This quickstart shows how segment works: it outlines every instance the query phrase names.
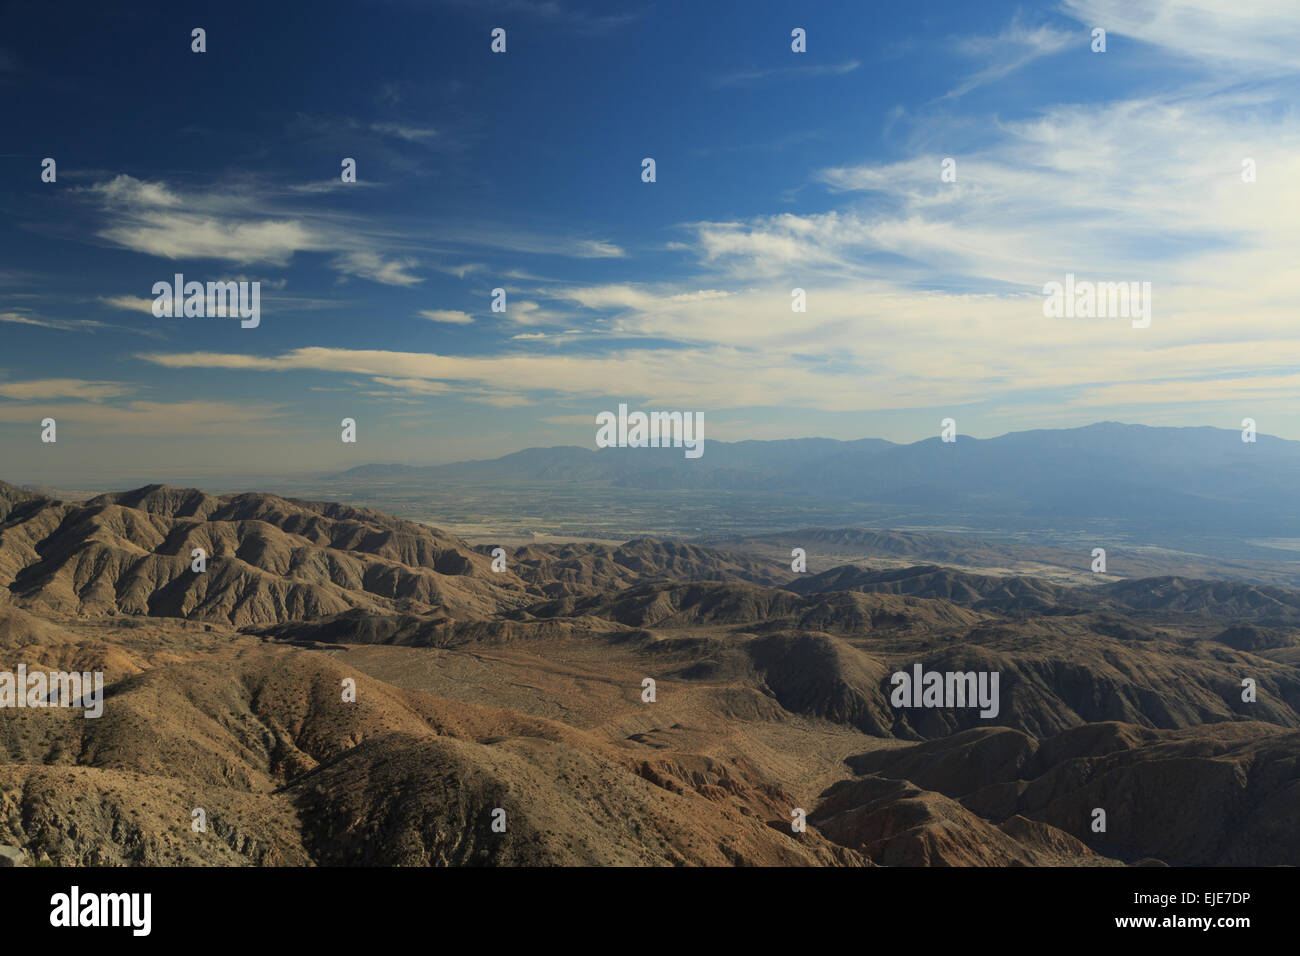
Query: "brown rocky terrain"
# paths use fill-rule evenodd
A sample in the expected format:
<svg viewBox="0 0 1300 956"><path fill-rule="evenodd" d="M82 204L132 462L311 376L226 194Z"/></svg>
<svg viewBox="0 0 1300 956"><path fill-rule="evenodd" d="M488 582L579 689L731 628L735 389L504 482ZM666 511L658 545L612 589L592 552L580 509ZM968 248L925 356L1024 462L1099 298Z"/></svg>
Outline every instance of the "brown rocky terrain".
<svg viewBox="0 0 1300 956"><path fill-rule="evenodd" d="M800 575L764 556L644 538L622 544L530 544L507 550L505 571L493 570L492 548L368 509L252 494L217 496L159 485L69 503L0 483L0 669L103 671L106 687L101 718L76 708L0 707L0 848L51 865L1121 865L1277 865L1300 859L1300 593L1276 587L1172 578L1128 579L1090 586L946 567L848 564ZM997 673L1000 699L995 717L963 706L895 707L890 677L919 664L927 671ZM193 548L207 552L206 571L191 569Z"/></svg>

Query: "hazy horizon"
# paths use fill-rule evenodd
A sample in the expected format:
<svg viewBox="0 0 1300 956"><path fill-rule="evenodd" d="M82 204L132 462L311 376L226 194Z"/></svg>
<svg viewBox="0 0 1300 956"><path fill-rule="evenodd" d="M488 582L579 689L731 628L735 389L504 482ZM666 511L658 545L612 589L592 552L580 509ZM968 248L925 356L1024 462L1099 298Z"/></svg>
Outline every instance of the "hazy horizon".
<svg viewBox="0 0 1300 956"><path fill-rule="evenodd" d="M69 471L32 471L23 469L33 460L19 458L5 462L6 473L0 474L0 480L13 484L84 490L103 489L122 490L152 484L174 484L170 477L190 475L194 487L203 487L203 481L234 481L237 486L251 490L258 480L309 480L338 475L352 469L374 465L431 468L447 465L494 461L516 454L539 449L580 448L593 451L601 451L590 441L585 445L578 442L512 447L500 454L476 458L461 458L389 460L360 460L340 467L290 469L274 471L240 468L187 472L182 465L153 466L147 470L109 471L97 468L92 474L105 480L99 484L85 481L86 475L77 464L59 466L73 469ZM1110 425L1129 428L1188 430L1211 429L1239 436L1242 429L1208 425L1158 426L1132 422L1097 421L1069 428L1047 429L1029 428L983 436L957 431L960 440L991 441L1017 434L1040 431L1057 432L1076 431ZM779 436L768 438L721 439L706 435L705 448L710 443L733 445L745 442L773 443L786 441L821 440L848 443L859 441L883 441L902 447L940 438L940 431L937 427L931 434L902 440L887 439L877 435L860 435L848 438L838 438L827 435ZM1299 441L1258 431L1257 440ZM37 468L49 468L47 464L37 463ZM666 455L668 450L658 449L660 456Z"/></svg>

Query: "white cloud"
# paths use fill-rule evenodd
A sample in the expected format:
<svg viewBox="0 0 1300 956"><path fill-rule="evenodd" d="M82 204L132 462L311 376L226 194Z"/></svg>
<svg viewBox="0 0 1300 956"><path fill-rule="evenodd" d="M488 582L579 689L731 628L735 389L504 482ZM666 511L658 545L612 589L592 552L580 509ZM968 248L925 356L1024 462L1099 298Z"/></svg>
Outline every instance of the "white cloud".
<svg viewBox="0 0 1300 956"><path fill-rule="evenodd" d="M127 295L100 297L101 301L115 308L127 311L143 312L152 315L154 300L138 296Z"/></svg>
<svg viewBox="0 0 1300 956"><path fill-rule="evenodd" d="M90 402L96 402L129 394L135 390L132 386L111 382L100 382L77 379L43 379L17 382L0 382L0 397L8 399L23 401L74 398Z"/></svg>
<svg viewBox="0 0 1300 956"><path fill-rule="evenodd" d="M23 325L51 329L59 331L79 331L92 332L102 329L111 328L107 324L93 320L71 320L42 318L16 312L0 313L0 323Z"/></svg>
<svg viewBox="0 0 1300 956"><path fill-rule="evenodd" d="M452 324L471 324L475 321L469 314L459 310L452 310L439 309L435 310L420 310L419 315L431 321Z"/></svg>
<svg viewBox="0 0 1300 956"><path fill-rule="evenodd" d="M523 299L508 300L505 316L514 324L526 326L555 325L569 324L573 320L571 315L542 307L537 301Z"/></svg>
<svg viewBox="0 0 1300 956"><path fill-rule="evenodd" d="M412 258L386 259L373 252L356 251L347 253L335 259L332 264L341 273L371 280L385 285L410 286L424 281L421 277L413 275L409 270L419 264Z"/></svg>
<svg viewBox="0 0 1300 956"><path fill-rule="evenodd" d="M143 182L121 174L110 181L84 190L99 199L104 222L97 235L122 247L169 260L212 259L248 265L262 263L285 267L300 252L334 252L331 266L343 274L390 285L409 286L423 281L409 271L417 264L411 256L386 254L378 242L353 224L343 225L326 216L274 210L268 196L252 190L227 189L180 194L164 184Z"/></svg>
<svg viewBox="0 0 1300 956"><path fill-rule="evenodd" d="M704 301L724 297L731 294L724 290L701 290L679 293L639 285L623 284L608 284L599 286L561 288L548 293L555 298L568 300L590 309L642 309L656 307L662 303L678 303L692 301Z"/></svg>
<svg viewBox="0 0 1300 956"><path fill-rule="evenodd" d="M124 174L120 174L108 182L92 185L90 189L99 194L109 203L143 207L175 207L181 205L181 198L163 184L144 182Z"/></svg>
<svg viewBox="0 0 1300 956"><path fill-rule="evenodd" d="M298 253L331 253L330 265L343 275L367 279L385 285L412 286L424 280L413 272L426 256L445 255L447 244L579 259L621 258L626 252L611 241L525 233L517 228L447 224L436 243L430 239L427 224L377 223L329 209L323 211L283 205L286 197L301 205L323 190L321 184L292 186L279 190L245 186L223 186L183 193L163 183L145 182L121 174L107 182L78 190L97 204L102 220L96 235L126 249L170 260L211 259L248 265L287 266ZM435 265L430 267L461 276L483 268L480 264Z"/></svg>
<svg viewBox="0 0 1300 956"><path fill-rule="evenodd" d="M1216 0L1146 0L1138 4L1127 0L1063 0L1062 9L1085 25L1103 27L1110 33L1129 36L1187 58L1197 66L1256 75L1294 75L1300 43L1300 7L1290 0L1236 0L1229 4Z"/></svg>
<svg viewBox="0 0 1300 956"><path fill-rule="evenodd" d="M620 258L625 256L625 252L622 248L611 242L599 240L581 240L577 243L575 255L579 258Z"/></svg>
<svg viewBox="0 0 1300 956"><path fill-rule="evenodd" d="M375 383L395 389L420 395L442 395L454 391L453 387L443 382L429 381L421 379L401 378L394 378L379 376L374 378Z"/></svg>
<svg viewBox="0 0 1300 956"><path fill-rule="evenodd" d="M167 259L217 259L244 264L262 262L284 265L298 251L328 249L331 244L299 220L289 217L276 219L257 214L256 201L235 191L182 197L164 184L144 182L123 174L110 181L90 187L84 191L99 198L105 221L97 235L123 247Z"/></svg>

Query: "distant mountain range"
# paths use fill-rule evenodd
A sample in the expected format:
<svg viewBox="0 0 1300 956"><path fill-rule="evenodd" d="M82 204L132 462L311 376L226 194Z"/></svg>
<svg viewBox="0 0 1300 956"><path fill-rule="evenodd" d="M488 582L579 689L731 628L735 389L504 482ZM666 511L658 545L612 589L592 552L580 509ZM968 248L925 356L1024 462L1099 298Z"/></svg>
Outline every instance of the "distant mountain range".
<svg viewBox="0 0 1300 956"><path fill-rule="evenodd" d="M1300 443L1260 434L1255 442L1243 442L1240 431L1207 427L1167 428L1106 422L1074 429L1018 432L983 440L962 436L947 444L937 437L904 445L873 438L854 441L807 439L706 443L703 458L687 461L679 449L589 449L573 446L529 449L492 460L432 466L366 465L332 476L334 484L442 488L464 483L592 483L618 490L665 491L690 490L767 492L801 496L810 500L868 503L921 524L1011 529L1102 520L1123 524L1129 531L1159 535L1214 535L1238 537L1300 537L1300 496L1295 492L1300 469Z"/></svg>

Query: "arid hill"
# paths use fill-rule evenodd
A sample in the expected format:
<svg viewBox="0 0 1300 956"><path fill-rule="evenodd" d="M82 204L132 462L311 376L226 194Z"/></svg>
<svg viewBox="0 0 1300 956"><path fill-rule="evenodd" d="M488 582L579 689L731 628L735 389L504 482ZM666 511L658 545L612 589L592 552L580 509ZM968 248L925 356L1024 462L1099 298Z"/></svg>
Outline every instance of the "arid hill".
<svg viewBox="0 0 1300 956"><path fill-rule="evenodd" d="M39 499L18 499L0 529L0 582L14 600L26 606L88 617L121 613L220 622L239 627L317 618L351 609L488 616L526 602L525 585L512 574L493 574L489 560L456 537L369 510L246 494L216 498L194 490L152 486L129 492L98 496L76 506ZM191 569L195 548L206 554L207 571L199 574Z"/></svg>
<svg viewBox="0 0 1300 956"><path fill-rule="evenodd" d="M1271 587L1164 577L1083 586L927 564L915 567L846 565L798 576L782 561L682 543L639 539L622 545L532 544L505 552L505 570L493 570L493 548L367 509L252 494L217 496L159 485L70 503L0 484L0 670L102 671L106 685L101 718L63 707L0 707L0 845L54 865L1122 865L1275 865L1300 859L1300 593ZM894 701L895 674L997 674L996 714L955 701L920 707ZM206 552L206 570L193 568L194 548Z"/></svg>

